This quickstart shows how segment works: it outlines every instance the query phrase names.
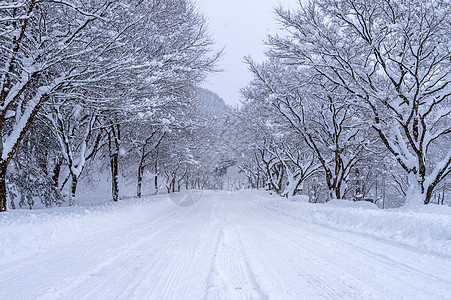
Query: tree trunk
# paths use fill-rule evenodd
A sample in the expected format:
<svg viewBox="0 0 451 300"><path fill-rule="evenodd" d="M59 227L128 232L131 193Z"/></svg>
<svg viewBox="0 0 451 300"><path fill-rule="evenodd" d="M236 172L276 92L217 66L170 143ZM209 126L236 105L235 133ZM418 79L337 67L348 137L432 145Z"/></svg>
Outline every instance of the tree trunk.
<svg viewBox="0 0 451 300"><path fill-rule="evenodd" d="M427 190L424 202L424 204L429 204L431 201L433 193L434 188L431 185Z"/></svg>
<svg viewBox="0 0 451 300"><path fill-rule="evenodd" d="M118 154L117 152L113 152L110 156L110 162L112 181L112 195L113 201L117 202L118 200L119 191L118 180Z"/></svg>
<svg viewBox="0 0 451 300"><path fill-rule="evenodd" d="M52 180L54 185L57 190L59 186L59 178L61 170L61 168L63 161L61 158L57 158L55 164L54 168L53 169Z"/></svg>
<svg viewBox="0 0 451 300"><path fill-rule="evenodd" d="M171 182L172 189L172 193L175 193L176 177L176 175L174 175Z"/></svg>
<svg viewBox="0 0 451 300"><path fill-rule="evenodd" d="M2 160L0 162L0 212L3 212L7 210L7 202L6 185L6 181L7 165L6 161Z"/></svg>
<svg viewBox="0 0 451 300"><path fill-rule="evenodd" d="M110 165L111 170L112 188L112 195L113 201L117 202L119 199L118 171L118 162L120 143L120 130L119 125L111 125L111 131L108 133L109 137L109 143Z"/></svg>
<svg viewBox="0 0 451 300"><path fill-rule="evenodd" d="M257 170L257 187L256 185L257 191L260 187L260 172L261 171Z"/></svg>
<svg viewBox="0 0 451 300"><path fill-rule="evenodd" d="M140 198L142 197L142 188L143 174L144 170L142 162L142 159L138 167L138 171L137 192L137 197Z"/></svg>
<svg viewBox="0 0 451 300"><path fill-rule="evenodd" d="M337 186L339 187L335 187L335 195L336 199L341 199L341 185Z"/></svg>
<svg viewBox="0 0 451 300"><path fill-rule="evenodd" d="M72 178L71 187L71 191L69 203L69 206L74 206L75 204L76 191L78 182L78 179L76 175L72 174L71 176Z"/></svg>
<svg viewBox="0 0 451 300"><path fill-rule="evenodd" d="M156 160L155 162L155 173L154 180L155 190L155 194L158 194L159 193L158 178L158 164Z"/></svg>

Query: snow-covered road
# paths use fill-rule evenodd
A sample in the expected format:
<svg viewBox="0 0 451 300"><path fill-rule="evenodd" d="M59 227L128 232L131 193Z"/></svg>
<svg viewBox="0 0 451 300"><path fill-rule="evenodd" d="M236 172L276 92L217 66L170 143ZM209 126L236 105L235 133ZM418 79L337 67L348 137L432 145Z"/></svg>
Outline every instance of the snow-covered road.
<svg viewBox="0 0 451 300"><path fill-rule="evenodd" d="M309 224L302 220L283 215L263 206L248 193L204 192L201 199L196 205L185 207L169 204L156 212L153 203L139 207L146 217L132 218L124 224L86 233L81 239L75 238L35 252L27 257L8 260L0 262L0 299L206 299L451 299L451 258L444 256L435 256L360 235L336 231Z"/></svg>

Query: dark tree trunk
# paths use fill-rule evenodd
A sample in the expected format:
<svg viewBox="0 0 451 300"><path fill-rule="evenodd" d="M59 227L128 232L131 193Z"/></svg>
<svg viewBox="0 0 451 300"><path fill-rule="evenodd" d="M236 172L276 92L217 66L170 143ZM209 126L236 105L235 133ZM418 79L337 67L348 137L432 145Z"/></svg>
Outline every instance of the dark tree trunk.
<svg viewBox="0 0 451 300"><path fill-rule="evenodd" d="M143 162L142 159L138 167L137 190L137 197L140 198L142 197L142 186L143 176L144 168L142 162Z"/></svg>
<svg viewBox="0 0 451 300"><path fill-rule="evenodd" d="M113 201L118 201L119 190L118 181L118 153L114 153L114 151L110 156L110 161L112 180L112 195Z"/></svg>
<svg viewBox="0 0 451 300"><path fill-rule="evenodd" d="M154 180L155 190L155 194L158 194L159 193L158 178L158 164L156 160L155 162L155 173Z"/></svg>
<svg viewBox="0 0 451 300"><path fill-rule="evenodd" d="M173 193L175 193L176 178L176 175L174 175L171 182L172 190Z"/></svg>
<svg viewBox="0 0 451 300"><path fill-rule="evenodd" d="M113 201L117 202L119 199L118 171L118 162L120 143L120 130L119 125L111 125L111 130L108 134L109 138L109 143L110 165L111 170L112 188L112 195Z"/></svg>
<svg viewBox="0 0 451 300"><path fill-rule="evenodd" d="M425 197L424 203L425 205L430 203L432 198L433 192L435 186L433 185L432 185L428 187Z"/></svg>
<svg viewBox="0 0 451 300"><path fill-rule="evenodd" d="M7 209L7 203L6 184L7 162L1 159L0 164L0 212L6 211Z"/></svg>
<svg viewBox="0 0 451 300"><path fill-rule="evenodd" d="M155 190L155 194L158 194L159 192L158 180L158 176L159 175L155 174L154 179Z"/></svg>
<svg viewBox="0 0 451 300"><path fill-rule="evenodd" d="M76 191L78 183L78 179L77 176L72 174L71 191L70 199L69 202L69 206L74 206L75 204Z"/></svg>
<svg viewBox="0 0 451 300"><path fill-rule="evenodd" d="M59 185L59 180L61 169L61 168L63 161L61 158L57 158L55 164L54 168L53 169L52 180L56 189L58 189Z"/></svg>
<svg viewBox="0 0 451 300"><path fill-rule="evenodd" d="M256 188L259 189L260 187L260 172L261 171L257 170L257 183Z"/></svg>

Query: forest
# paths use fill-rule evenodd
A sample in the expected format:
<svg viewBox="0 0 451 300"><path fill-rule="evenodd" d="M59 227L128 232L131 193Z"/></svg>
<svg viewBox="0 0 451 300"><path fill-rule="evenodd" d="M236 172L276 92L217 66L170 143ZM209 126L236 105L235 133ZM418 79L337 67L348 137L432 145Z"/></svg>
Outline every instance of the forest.
<svg viewBox="0 0 451 300"><path fill-rule="evenodd" d="M77 187L103 180L111 186L111 200L119 201L123 184L132 185L138 199L145 193L170 193L193 189L234 190L246 188L267 190L284 197L307 195L312 203L340 199L373 202L380 208L425 204L450 205L451 139L451 40L450 1L398 1L320 0L300 5L297 10L275 8L275 15L282 29L280 34L268 37L265 62L255 62L251 56L244 59L254 79L242 91L241 105L228 107L218 95L200 87L208 74L221 71L215 66L223 51L214 49L214 38L208 31L206 19L191 0L63 0L0 0L0 211L11 209L77 205Z"/></svg>

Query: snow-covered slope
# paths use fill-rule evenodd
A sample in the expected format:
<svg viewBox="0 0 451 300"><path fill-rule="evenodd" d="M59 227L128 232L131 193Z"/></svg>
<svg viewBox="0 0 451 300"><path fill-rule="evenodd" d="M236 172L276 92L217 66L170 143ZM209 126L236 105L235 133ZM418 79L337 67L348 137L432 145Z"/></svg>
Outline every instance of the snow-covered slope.
<svg viewBox="0 0 451 300"><path fill-rule="evenodd" d="M340 231L355 233L393 243L411 247L423 253L431 253L451 257L451 207L433 205L418 207L412 210L403 208L383 210L377 208L374 204L367 202L354 202L346 200L335 200L328 203L318 204L308 203L307 199L297 196L290 200L276 196L269 196L264 192L246 191L264 207L279 213L302 221L308 224L318 225Z"/></svg>

